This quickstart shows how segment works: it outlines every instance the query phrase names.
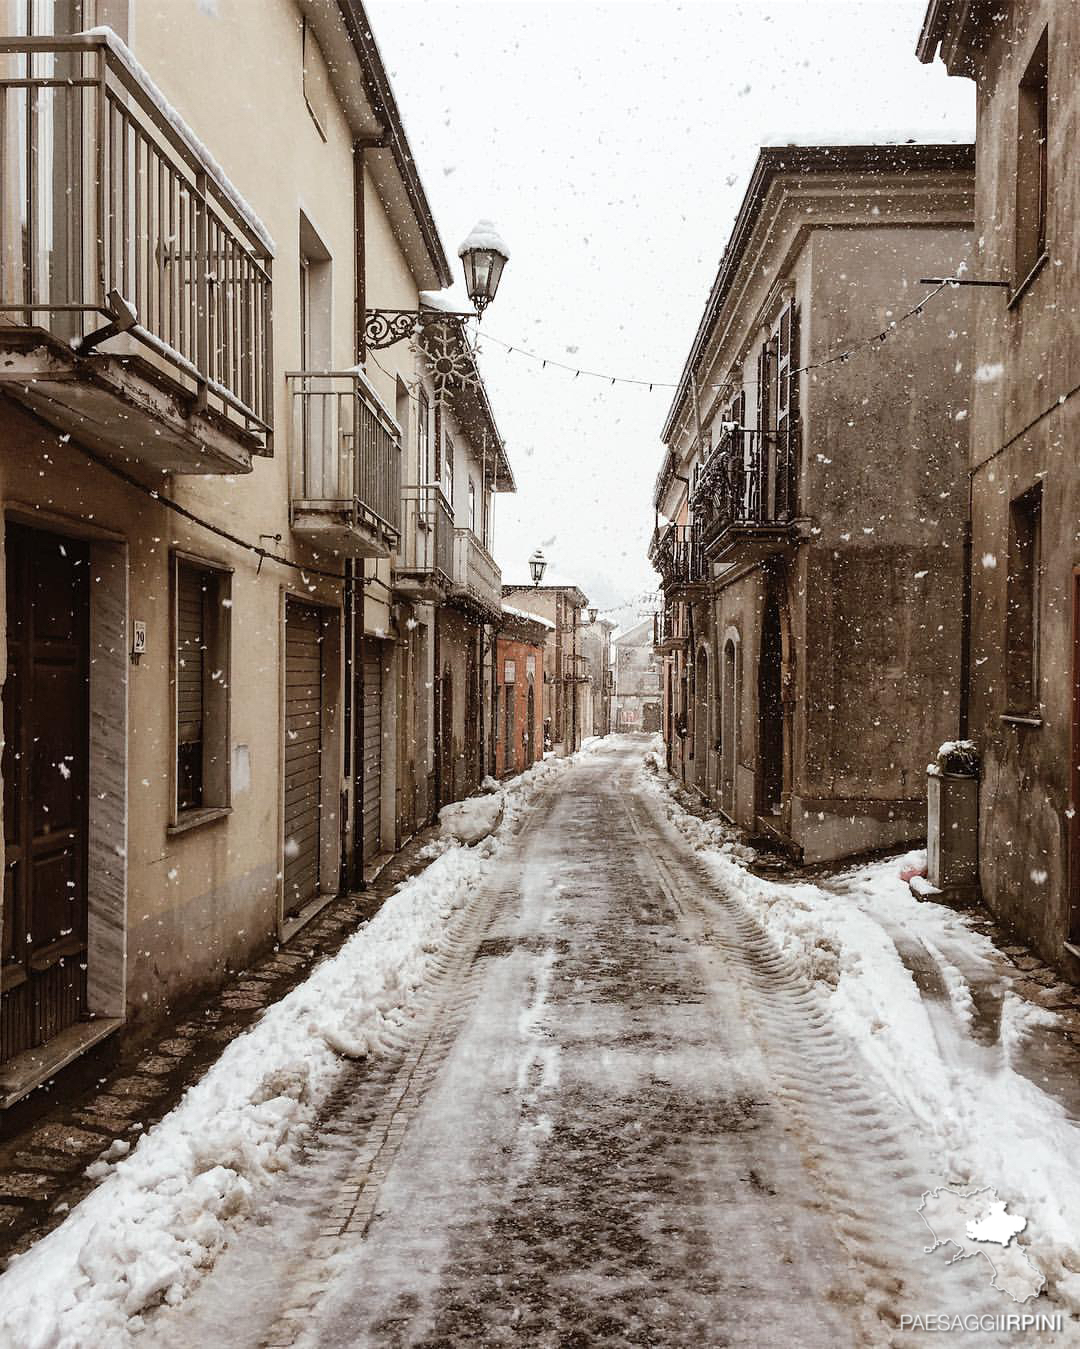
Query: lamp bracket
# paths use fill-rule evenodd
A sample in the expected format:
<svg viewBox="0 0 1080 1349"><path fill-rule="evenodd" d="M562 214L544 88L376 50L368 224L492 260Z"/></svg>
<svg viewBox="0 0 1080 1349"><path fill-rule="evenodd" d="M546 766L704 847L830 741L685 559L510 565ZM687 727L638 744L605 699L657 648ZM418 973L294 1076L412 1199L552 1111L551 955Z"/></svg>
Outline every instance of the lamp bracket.
<svg viewBox="0 0 1080 1349"><path fill-rule="evenodd" d="M452 324L460 329L463 322L476 316L472 313L465 313L420 309L411 310L389 309L367 309L365 313L364 328L365 346L371 349L382 349L413 336L420 330L442 324Z"/></svg>

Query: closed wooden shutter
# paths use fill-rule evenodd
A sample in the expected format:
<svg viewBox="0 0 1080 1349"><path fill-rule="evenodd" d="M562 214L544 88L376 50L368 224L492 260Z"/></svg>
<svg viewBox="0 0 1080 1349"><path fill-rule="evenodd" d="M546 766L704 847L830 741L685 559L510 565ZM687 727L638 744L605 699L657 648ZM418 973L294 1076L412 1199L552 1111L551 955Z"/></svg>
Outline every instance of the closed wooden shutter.
<svg viewBox="0 0 1080 1349"><path fill-rule="evenodd" d="M795 303L791 302L781 313L778 331L776 407L777 431L776 519L783 520L790 518L795 509L797 433L799 414L798 352L799 346L798 314Z"/></svg>
<svg viewBox="0 0 1080 1349"><path fill-rule="evenodd" d="M381 850L382 743L383 733L382 719L383 665L380 644L368 641L364 643L363 652L364 775L363 782L363 845L365 861L371 861Z"/></svg>
<svg viewBox="0 0 1080 1349"><path fill-rule="evenodd" d="M203 748L205 657L205 618L206 574L198 568L180 564L177 569L177 643L176 666L177 704L177 804L180 809L197 808L203 804Z"/></svg>
<svg viewBox="0 0 1080 1349"><path fill-rule="evenodd" d="M285 836L284 880L286 913L293 913L320 892L320 807L322 787L322 618L317 609L288 600L286 612L285 768L284 832Z"/></svg>

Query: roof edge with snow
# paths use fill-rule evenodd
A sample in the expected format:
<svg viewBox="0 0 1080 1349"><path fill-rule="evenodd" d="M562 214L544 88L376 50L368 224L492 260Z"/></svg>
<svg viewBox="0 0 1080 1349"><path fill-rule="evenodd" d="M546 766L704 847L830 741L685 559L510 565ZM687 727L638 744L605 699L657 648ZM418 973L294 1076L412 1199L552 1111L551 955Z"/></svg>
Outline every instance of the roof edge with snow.
<svg viewBox="0 0 1080 1349"><path fill-rule="evenodd" d="M661 440L668 445L690 390L690 381L706 347L713 328L734 281L767 194L775 181L785 175L800 176L841 172L974 171L975 147L970 143L936 142L932 143L908 143L784 146L762 146L720 264L661 432Z"/></svg>

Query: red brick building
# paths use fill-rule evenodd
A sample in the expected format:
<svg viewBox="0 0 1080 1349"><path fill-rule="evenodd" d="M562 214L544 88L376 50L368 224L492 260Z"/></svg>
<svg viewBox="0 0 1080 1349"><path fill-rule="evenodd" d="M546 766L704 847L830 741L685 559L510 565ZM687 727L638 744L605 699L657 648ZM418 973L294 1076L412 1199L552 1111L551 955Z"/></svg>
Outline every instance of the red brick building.
<svg viewBox="0 0 1080 1349"><path fill-rule="evenodd" d="M543 755L544 745L543 705L544 646L552 626L549 621L504 607L496 644L496 673L494 717L496 774L501 778L522 772Z"/></svg>

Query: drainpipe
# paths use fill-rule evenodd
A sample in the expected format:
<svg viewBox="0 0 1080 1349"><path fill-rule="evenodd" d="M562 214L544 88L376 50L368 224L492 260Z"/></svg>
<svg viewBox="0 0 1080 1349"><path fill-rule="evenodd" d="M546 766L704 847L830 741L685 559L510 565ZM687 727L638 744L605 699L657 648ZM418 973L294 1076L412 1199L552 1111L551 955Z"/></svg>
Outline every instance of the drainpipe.
<svg viewBox="0 0 1080 1349"><path fill-rule="evenodd" d="M973 473L969 469L968 476L967 516L964 525L962 559L963 572L962 583L960 677L958 716L958 738L967 739L969 735L970 709L970 682L972 663L972 566L973 544L972 534L973 504Z"/></svg>

